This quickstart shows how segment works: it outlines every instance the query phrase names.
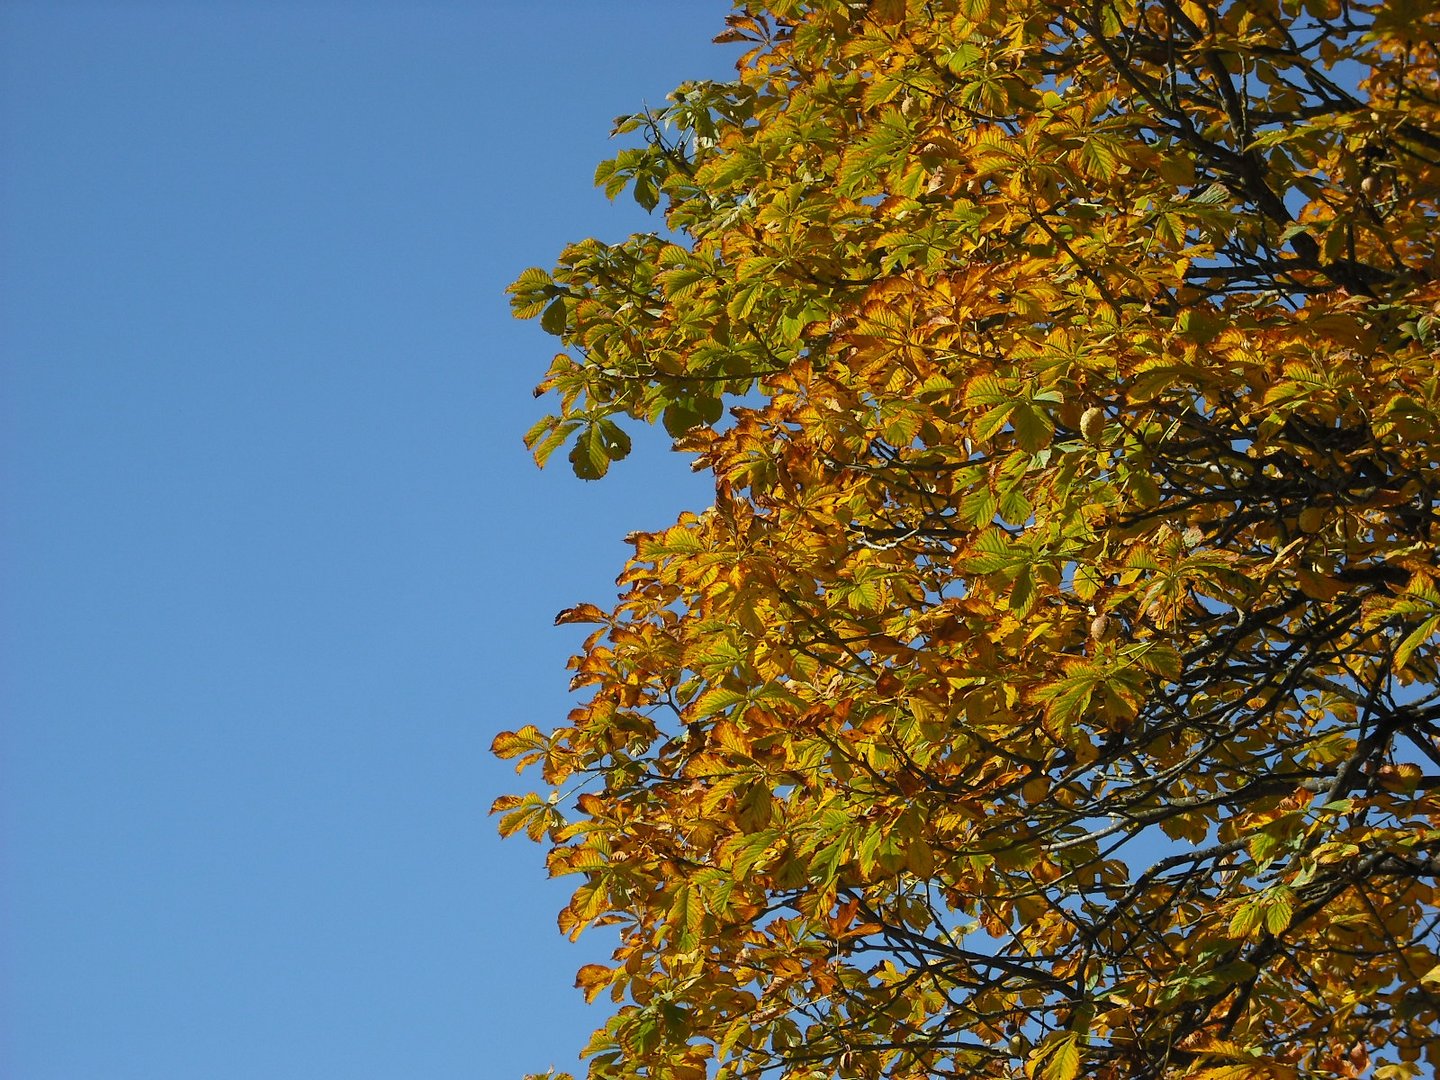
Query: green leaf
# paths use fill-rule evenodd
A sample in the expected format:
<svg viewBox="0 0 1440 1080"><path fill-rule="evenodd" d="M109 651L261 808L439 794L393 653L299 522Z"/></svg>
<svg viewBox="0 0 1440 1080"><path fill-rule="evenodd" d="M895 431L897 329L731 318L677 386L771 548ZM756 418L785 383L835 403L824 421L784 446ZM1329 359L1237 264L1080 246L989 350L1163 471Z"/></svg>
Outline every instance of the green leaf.
<svg viewBox="0 0 1440 1080"><path fill-rule="evenodd" d="M1015 396L1014 391L993 375L982 375L972 380L966 387L964 395L965 404L970 407L999 405L1013 403Z"/></svg>
<svg viewBox="0 0 1440 1080"><path fill-rule="evenodd" d="M1080 150L1080 161L1083 169L1092 177L1099 180L1108 180L1118 173L1122 164L1121 145L1114 137L1091 133L1083 139Z"/></svg>
<svg viewBox="0 0 1440 1080"><path fill-rule="evenodd" d="M523 319L531 318L540 313L553 296L559 291L549 274L542 269L531 267L522 272L520 276L507 290L511 295L511 309L514 316Z"/></svg>
<svg viewBox="0 0 1440 1080"><path fill-rule="evenodd" d="M662 415L662 422L666 432L676 439L698 426L714 424L719 418L722 412L722 405L719 397L685 397L672 402L664 408Z"/></svg>
<svg viewBox="0 0 1440 1080"><path fill-rule="evenodd" d="M658 205L659 193L655 182L650 176L641 176L636 178L632 192L635 201L644 209L648 211L652 210Z"/></svg>
<svg viewBox="0 0 1440 1080"><path fill-rule="evenodd" d="M569 459L577 477L588 480L599 479L605 475L611 462L624 458L631 451L631 439L610 419L600 419L582 429L569 455Z"/></svg>
<svg viewBox="0 0 1440 1080"><path fill-rule="evenodd" d="M1254 897L1241 904L1232 917L1229 924L1229 933L1232 938L1247 939L1259 928L1265 916L1265 909L1259 897Z"/></svg>
<svg viewBox="0 0 1440 1080"><path fill-rule="evenodd" d="M1272 899L1267 903L1265 911L1265 925L1268 932L1273 935L1281 934L1289 925L1293 917L1293 905L1287 896L1281 896Z"/></svg>
<svg viewBox="0 0 1440 1080"><path fill-rule="evenodd" d="M563 335L567 321L567 311L565 298L561 297L552 301L543 311L540 322L542 329L551 334L558 336Z"/></svg>
<svg viewBox="0 0 1440 1080"><path fill-rule="evenodd" d="M683 882L675 888L671 905L665 921L666 934L673 946L683 953L694 949L703 925L704 913L703 901L700 891L687 882Z"/></svg>
<svg viewBox="0 0 1440 1080"><path fill-rule="evenodd" d="M997 512L997 500L989 487L984 485L974 488L963 497L960 506L961 519L972 525L979 526L991 524Z"/></svg>
<svg viewBox="0 0 1440 1080"><path fill-rule="evenodd" d="M1018 486L1004 491L999 499L997 509L1002 519L1012 525L1022 525L1029 520L1033 512L1032 506Z"/></svg>
<svg viewBox="0 0 1440 1080"><path fill-rule="evenodd" d="M1044 1064L1037 1074L1040 1080L1075 1080L1079 1072L1081 1057L1078 1032L1065 1032L1047 1037L1037 1049L1034 1056L1036 1060L1042 1060Z"/></svg>
<svg viewBox="0 0 1440 1080"><path fill-rule="evenodd" d="M692 706L693 714L696 719L707 718L748 700L747 694L722 687L713 687L701 695Z"/></svg>
<svg viewBox="0 0 1440 1080"><path fill-rule="evenodd" d="M1396 649L1393 664L1394 670L1399 671L1407 665L1415 652L1440 631L1440 613L1425 620L1403 639Z"/></svg>
<svg viewBox="0 0 1440 1080"><path fill-rule="evenodd" d="M1048 417L1040 409L1029 403L1018 405L1010 414L1010 420L1014 428L1018 442L1027 452L1035 453L1050 443L1054 430L1053 425Z"/></svg>

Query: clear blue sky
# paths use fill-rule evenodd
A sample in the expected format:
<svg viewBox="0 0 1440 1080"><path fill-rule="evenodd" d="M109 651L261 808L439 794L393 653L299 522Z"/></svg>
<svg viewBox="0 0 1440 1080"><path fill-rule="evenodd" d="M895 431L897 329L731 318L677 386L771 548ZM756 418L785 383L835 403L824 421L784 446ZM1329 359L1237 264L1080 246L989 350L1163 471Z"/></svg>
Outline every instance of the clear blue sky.
<svg viewBox="0 0 1440 1080"><path fill-rule="evenodd" d="M417 4L8 0L0 6L0 740L0 1074L10 1080L246 1080L507 1077L573 1061L601 1014L570 988L574 970L604 947L563 942L553 923L567 888L545 880L539 847L495 840L488 803L518 782L487 750L497 729L560 720L569 706L563 662L577 637L550 625L560 607L612 598L628 530L663 525L708 493L656 436L604 483L585 486L559 467L537 473L518 440L540 411L529 392L553 350L536 325L510 323L502 289L523 266L549 263L566 240L653 227L633 206L609 205L589 184L613 118L693 77L726 77L734 51L709 44L730 7L724 0Z"/></svg>

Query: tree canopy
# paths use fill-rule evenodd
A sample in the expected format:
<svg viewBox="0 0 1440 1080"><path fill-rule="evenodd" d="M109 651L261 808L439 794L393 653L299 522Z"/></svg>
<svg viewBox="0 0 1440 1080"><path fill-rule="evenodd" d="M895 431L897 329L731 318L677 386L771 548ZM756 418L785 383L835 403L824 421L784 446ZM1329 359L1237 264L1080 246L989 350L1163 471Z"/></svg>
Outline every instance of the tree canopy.
<svg viewBox="0 0 1440 1080"><path fill-rule="evenodd" d="M1040 1078L1407 1078L1440 1069L1440 722L1437 518L1440 418L1440 8L1425 0L775 0L738 4L720 40L743 48L734 82L684 84L664 106L616 122L632 141L596 173L599 185L663 214L663 228L612 244L585 239L511 286L516 315L537 318L563 345L540 386L556 405L527 437L540 462L564 447L578 476L597 479L629 451L628 422L660 422L716 485L712 507L638 535L612 611L581 604L558 619L596 627L571 665L581 702L564 723L501 733L494 751L540 770L544 790L497 800L501 831L549 841L551 873L577 876L560 929L612 928L614 962L582 968L577 985L616 1004L585 1053L591 1080Z"/></svg>

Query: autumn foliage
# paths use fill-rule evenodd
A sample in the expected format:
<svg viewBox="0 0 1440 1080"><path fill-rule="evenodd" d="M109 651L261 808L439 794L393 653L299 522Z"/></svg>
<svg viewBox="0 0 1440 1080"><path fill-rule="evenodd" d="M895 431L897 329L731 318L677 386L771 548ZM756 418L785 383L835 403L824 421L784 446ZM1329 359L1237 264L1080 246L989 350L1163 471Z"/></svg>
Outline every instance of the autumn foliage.
<svg viewBox="0 0 1440 1080"><path fill-rule="evenodd" d="M939 1077L1261 1080L1431 1076L1440 1066L1440 688L1440 517L1440 7L1425 0L1095 0L777 0L739 6L721 40L743 48L734 83L684 85L663 110L621 119L633 142L598 169L598 183L662 213L664 228L611 245L586 239L511 287L516 314L538 319L563 344L541 386L556 405L527 438L540 461L563 448L579 476L596 479L629 450L626 422L658 420L716 484L713 507L635 541L614 610L578 606L559 620L596 626L573 665L582 703L563 726L502 733L495 752L539 769L546 791L497 800L502 831L549 840L551 871L577 879L560 928L612 927L614 962L581 969L579 987L617 1003L586 1051L591 1080L918 1080Z"/></svg>

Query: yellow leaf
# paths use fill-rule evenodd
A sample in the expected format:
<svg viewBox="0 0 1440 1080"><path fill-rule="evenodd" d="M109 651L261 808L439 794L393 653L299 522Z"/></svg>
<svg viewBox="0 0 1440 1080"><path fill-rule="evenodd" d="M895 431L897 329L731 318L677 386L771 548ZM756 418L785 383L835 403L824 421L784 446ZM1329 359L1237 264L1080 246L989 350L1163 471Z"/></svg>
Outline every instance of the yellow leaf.
<svg viewBox="0 0 1440 1080"><path fill-rule="evenodd" d="M583 991L586 1002L591 1002L611 981L612 969L600 964L588 964L581 967L577 973L575 986Z"/></svg>
<svg viewBox="0 0 1440 1080"><path fill-rule="evenodd" d="M1026 1074L1036 1080L1074 1080L1079 1071L1081 1056L1078 1032L1057 1032L1048 1036L1035 1048L1026 1064Z"/></svg>
<svg viewBox="0 0 1440 1080"><path fill-rule="evenodd" d="M1299 1074L1292 1067L1256 1061L1252 1062L1228 1064L1206 1068L1198 1072L1188 1074L1185 1080L1289 1080Z"/></svg>

